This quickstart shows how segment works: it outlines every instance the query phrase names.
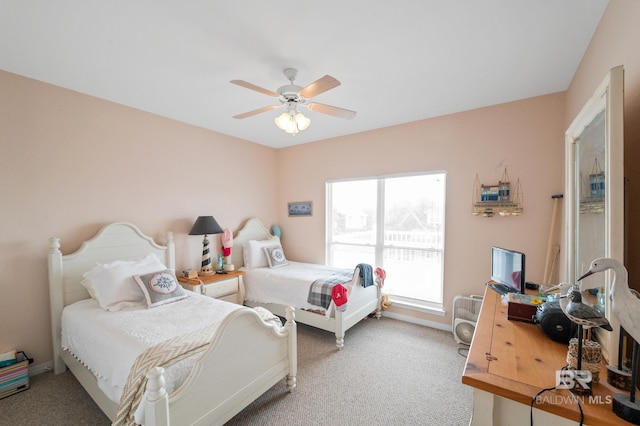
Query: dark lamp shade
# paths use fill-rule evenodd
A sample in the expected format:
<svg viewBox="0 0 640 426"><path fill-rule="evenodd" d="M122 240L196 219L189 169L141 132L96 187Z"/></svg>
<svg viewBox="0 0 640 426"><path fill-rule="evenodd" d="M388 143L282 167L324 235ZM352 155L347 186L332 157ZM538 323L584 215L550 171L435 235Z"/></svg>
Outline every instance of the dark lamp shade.
<svg viewBox="0 0 640 426"><path fill-rule="evenodd" d="M220 234L224 232L213 216L199 216L196 221L188 235L207 235Z"/></svg>

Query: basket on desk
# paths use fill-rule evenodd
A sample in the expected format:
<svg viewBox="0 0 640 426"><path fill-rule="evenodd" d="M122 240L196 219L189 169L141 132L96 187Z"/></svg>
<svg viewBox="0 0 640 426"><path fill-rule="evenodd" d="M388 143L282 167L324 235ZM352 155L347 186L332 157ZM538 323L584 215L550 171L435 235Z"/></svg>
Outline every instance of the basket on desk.
<svg viewBox="0 0 640 426"><path fill-rule="evenodd" d="M584 340L582 347L582 361L581 366L582 370L586 370L592 372L592 379L595 384L599 381L599 373L602 366L602 350L600 344L591 340ZM571 338L567 355L567 362L572 369L576 369L578 362L578 338Z"/></svg>

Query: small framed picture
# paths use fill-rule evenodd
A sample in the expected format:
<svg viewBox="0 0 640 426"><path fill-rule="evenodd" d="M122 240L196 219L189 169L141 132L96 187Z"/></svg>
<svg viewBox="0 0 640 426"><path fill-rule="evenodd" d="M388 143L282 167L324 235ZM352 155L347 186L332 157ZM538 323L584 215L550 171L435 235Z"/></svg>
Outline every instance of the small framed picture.
<svg viewBox="0 0 640 426"><path fill-rule="evenodd" d="M293 217L308 216L312 216L312 202L308 201L304 202L292 202L288 203L288 215Z"/></svg>

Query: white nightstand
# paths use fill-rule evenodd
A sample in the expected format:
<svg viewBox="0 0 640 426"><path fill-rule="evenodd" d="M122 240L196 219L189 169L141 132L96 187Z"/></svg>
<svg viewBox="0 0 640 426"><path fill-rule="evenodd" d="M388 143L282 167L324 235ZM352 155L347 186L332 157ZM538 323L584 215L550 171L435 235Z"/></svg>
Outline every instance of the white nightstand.
<svg viewBox="0 0 640 426"><path fill-rule="evenodd" d="M197 292L207 296L239 304L243 304L244 300L245 292L243 281L244 271L230 271L225 274L199 275L198 279L190 279L178 276L178 280L186 290Z"/></svg>

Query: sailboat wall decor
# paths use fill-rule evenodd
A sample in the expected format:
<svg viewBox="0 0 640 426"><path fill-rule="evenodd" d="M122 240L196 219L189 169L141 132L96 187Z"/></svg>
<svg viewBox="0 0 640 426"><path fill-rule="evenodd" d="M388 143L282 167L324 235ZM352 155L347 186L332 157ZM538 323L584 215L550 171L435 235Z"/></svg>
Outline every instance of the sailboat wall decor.
<svg viewBox="0 0 640 426"><path fill-rule="evenodd" d="M472 200L472 214L477 216L492 217L497 214L502 217L511 216L518 216L522 214L524 210L523 205L524 196L519 178L513 186L511 182L506 167L502 177L497 184L488 185L481 184L477 174L474 182Z"/></svg>

